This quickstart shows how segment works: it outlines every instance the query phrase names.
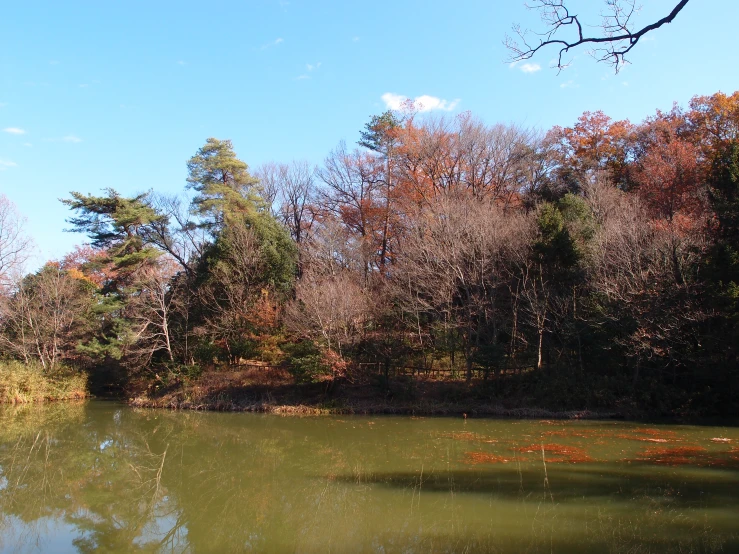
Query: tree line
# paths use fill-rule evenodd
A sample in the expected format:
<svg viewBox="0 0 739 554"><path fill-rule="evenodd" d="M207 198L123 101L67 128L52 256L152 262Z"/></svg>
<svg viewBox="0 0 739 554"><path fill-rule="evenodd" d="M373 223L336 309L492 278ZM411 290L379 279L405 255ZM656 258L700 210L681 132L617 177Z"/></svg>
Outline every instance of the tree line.
<svg viewBox="0 0 739 554"><path fill-rule="evenodd" d="M455 117L422 117L411 108L374 116L365 125L355 148L341 142L317 168L304 161L265 164L253 171L235 154L231 141L210 138L188 162L187 194L172 196L151 191L128 197L108 188L98 195L74 192L61 201L71 209L70 230L84 234L90 242L33 273L14 278L4 270L0 339L3 355L50 368L65 364L90 369L94 378L167 382L253 359L287 367L298 380L341 379L363 381L361 362L453 368L467 379L495 380L512 373L580 380L595 377L614 386L656 391L667 385L713 403L720 398L731 404L738 382L737 365L739 276L739 94L718 94L694 97L688 107L659 111L639 123L615 121L602 112L585 112L572 126L541 131L508 124L487 125L467 112Z"/></svg>

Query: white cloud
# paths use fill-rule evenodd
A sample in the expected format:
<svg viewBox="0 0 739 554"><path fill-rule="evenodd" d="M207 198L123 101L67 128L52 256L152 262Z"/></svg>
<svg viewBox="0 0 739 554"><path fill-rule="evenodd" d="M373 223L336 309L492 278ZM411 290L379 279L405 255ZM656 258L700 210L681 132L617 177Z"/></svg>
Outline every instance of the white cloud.
<svg viewBox="0 0 739 554"><path fill-rule="evenodd" d="M0 108L2 108L8 105L8 104L4 102L0 102Z"/></svg>
<svg viewBox="0 0 739 554"><path fill-rule="evenodd" d="M358 36L354 36L352 39L353 42L358 42L360 41L360 37Z"/></svg>
<svg viewBox="0 0 739 554"><path fill-rule="evenodd" d="M86 88L90 85L86 83L82 83L84 84L78 84L79 88Z"/></svg>
<svg viewBox="0 0 739 554"><path fill-rule="evenodd" d="M0 159L0 171L2 171L12 167L17 167L16 163L9 160L4 160Z"/></svg>
<svg viewBox="0 0 739 554"><path fill-rule="evenodd" d="M19 135L23 135L27 132L23 129L15 127L9 127L2 130L5 132L11 134Z"/></svg>
<svg viewBox="0 0 739 554"><path fill-rule="evenodd" d="M388 109L394 110L398 110L408 103L411 103L414 109L420 112L428 112L436 110L449 111L453 110L461 100L457 99L451 101L428 95L424 95L418 96L413 99L393 93L388 92L382 95L382 99Z"/></svg>
<svg viewBox="0 0 739 554"><path fill-rule="evenodd" d="M524 63L519 68L522 72L527 73L534 73L540 70L541 70L541 66L539 64L535 63Z"/></svg>
<svg viewBox="0 0 739 554"><path fill-rule="evenodd" d="M260 50L266 50L272 47L278 46L284 42L284 38L278 38L274 40L261 46Z"/></svg>
<svg viewBox="0 0 739 554"><path fill-rule="evenodd" d="M74 135L69 134L71 135L63 136L62 141L70 143L78 143L82 142L82 139Z"/></svg>
<svg viewBox="0 0 739 554"><path fill-rule="evenodd" d="M306 64L306 67L309 72L320 68L322 64L323 63L319 62L315 64Z"/></svg>
<svg viewBox="0 0 739 554"><path fill-rule="evenodd" d="M186 62L183 60L179 60L175 63L178 63L176 64L182 66L186 65Z"/></svg>
<svg viewBox="0 0 739 554"><path fill-rule="evenodd" d="M569 80L565 82L560 84L560 88L564 89L567 88L579 88L579 85L574 82L573 80Z"/></svg>
<svg viewBox="0 0 739 554"><path fill-rule="evenodd" d="M305 74L303 74L296 77L296 80L305 80L310 79L310 76Z"/></svg>
<svg viewBox="0 0 739 554"><path fill-rule="evenodd" d="M31 147L33 146L32 143L28 142L25 142L24 144L23 142L23 146L27 147Z"/></svg>
<svg viewBox="0 0 739 554"><path fill-rule="evenodd" d="M516 61L509 64L510 69L516 68L520 69L523 73L534 73L541 70L541 66L537 63L529 63L531 62L521 63L520 61Z"/></svg>

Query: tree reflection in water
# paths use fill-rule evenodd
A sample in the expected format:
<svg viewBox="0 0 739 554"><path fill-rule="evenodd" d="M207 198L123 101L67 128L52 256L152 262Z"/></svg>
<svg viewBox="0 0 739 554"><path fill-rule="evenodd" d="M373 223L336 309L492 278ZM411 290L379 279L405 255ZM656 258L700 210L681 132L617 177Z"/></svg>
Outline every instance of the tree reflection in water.
<svg viewBox="0 0 739 554"><path fill-rule="evenodd" d="M208 414L133 410L115 404L92 402L6 408L0 411L0 551L44 551L55 531L64 528L67 550L83 552L325 552L460 552L592 552L728 551L739 547L736 513L739 502L738 454L739 432L730 429L725 442L712 442L719 431L709 428L677 428L658 437L646 428L627 424L562 425L558 431L540 422L463 421L446 419L286 418L241 414ZM645 449L644 440L668 441ZM681 465L665 465L664 460L681 461Z"/></svg>

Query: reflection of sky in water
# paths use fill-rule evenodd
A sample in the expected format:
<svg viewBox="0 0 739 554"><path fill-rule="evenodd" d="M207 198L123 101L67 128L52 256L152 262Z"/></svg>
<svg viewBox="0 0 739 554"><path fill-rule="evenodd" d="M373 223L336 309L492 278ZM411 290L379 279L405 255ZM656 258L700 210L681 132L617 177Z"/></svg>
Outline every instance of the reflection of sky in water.
<svg viewBox="0 0 739 554"><path fill-rule="evenodd" d="M155 516L150 523L147 524L141 535L133 541L135 545L143 547L147 544L154 543L162 543L162 550L169 552L181 552L187 549L187 530L185 526L177 528L178 518L178 514L173 513L165 516ZM161 511L167 501L165 501L156 511Z"/></svg>
<svg viewBox="0 0 739 554"><path fill-rule="evenodd" d="M41 553L70 553L78 551L73 543L74 539L80 537L80 533L76 526L67 523L60 519L49 517L44 517L29 523L24 522L13 515L0 520L0 554Z"/></svg>
<svg viewBox="0 0 739 554"><path fill-rule="evenodd" d="M81 532L76 525L66 522L63 514L59 514L55 517L45 517L26 523L15 516L0 516L0 554L41 553L71 553L79 551L74 540L89 537L89 533ZM177 513L164 516L155 516L146 524L139 537L134 539L133 544L146 549L146 544L161 543L161 549L168 552L184 552L187 548L187 530L183 526L175 532L170 533L177 525ZM84 510L76 512L75 516L85 518L100 524L104 518ZM163 505L157 507L156 512L165 509Z"/></svg>

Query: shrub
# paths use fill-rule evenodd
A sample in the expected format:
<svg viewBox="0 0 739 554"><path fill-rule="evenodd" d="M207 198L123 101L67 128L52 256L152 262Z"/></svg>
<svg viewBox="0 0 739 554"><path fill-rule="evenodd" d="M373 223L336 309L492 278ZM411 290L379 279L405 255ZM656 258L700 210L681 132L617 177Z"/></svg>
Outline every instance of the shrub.
<svg viewBox="0 0 739 554"><path fill-rule="evenodd" d="M313 382L332 373L331 368L326 362L323 354L319 348L311 341L302 341L298 343L289 343L281 347L287 356L286 360L289 372L300 382Z"/></svg>
<svg viewBox="0 0 739 554"><path fill-rule="evenodd" d="M0 366L0 403L15 403L40 402L52 400L67 400L84 398L89 395L88 389L87 376L77 371L67 368L56 370L53 374L47 373L41 365L37 363L24 364L18 361L1 361Z"/></svg>

